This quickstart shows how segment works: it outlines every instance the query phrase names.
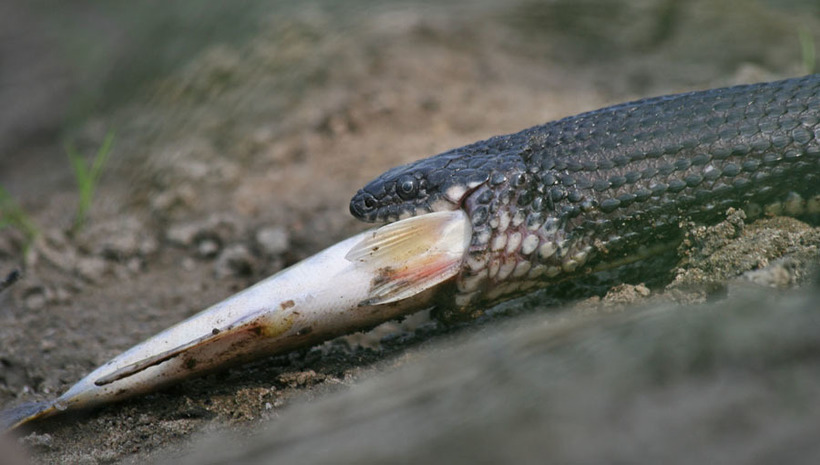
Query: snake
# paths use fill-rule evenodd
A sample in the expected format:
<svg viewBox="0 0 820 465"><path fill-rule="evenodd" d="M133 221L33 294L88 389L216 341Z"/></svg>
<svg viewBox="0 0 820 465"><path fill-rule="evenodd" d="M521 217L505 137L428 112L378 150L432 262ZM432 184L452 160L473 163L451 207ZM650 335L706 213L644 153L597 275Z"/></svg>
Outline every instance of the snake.
<svg viewBox="0 0 820 465"><path fill-rule="evenodd" d="M474 317L496 303L557 283L653 257L682 240L684 220L708 224L721 221L732 207L798 216L820 213L820 75L794 79L644 99L566 118L508 135L498 136L389 170L359 190L351 201L350 211L362 220L387 224L359 233L293 265L151 337L102 364L54 399L20 404L0 412L0 431L70 410L87 408L149 392L174 382L260 356L285 352L374 326L425 309L434 309L444 320ZM0 288L14 281L12 274Z"/></svg>
<svg viewBox="0 0 820 465"><path fill-rule="evenodd" d="M638 261L679 242L683 236L682 219L708 225L721 221L732 207L799 216L820 211L820 74L797 78L646 98L572 116L511 134L493 137L389 170L358 191L350 202L350 213L366 222L388 222L431 212L462 209L468 214L472 228L470 243L455 284L451 307L466 312L568 279Z"/></svg>

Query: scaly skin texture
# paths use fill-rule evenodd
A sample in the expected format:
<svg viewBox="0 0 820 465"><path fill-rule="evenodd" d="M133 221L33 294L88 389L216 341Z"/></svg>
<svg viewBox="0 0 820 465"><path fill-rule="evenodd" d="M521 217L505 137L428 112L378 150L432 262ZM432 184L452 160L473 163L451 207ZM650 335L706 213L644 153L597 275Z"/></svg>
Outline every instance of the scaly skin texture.
<svg viewBox="0 0 820 465"><path fill-rule="evenodd" d="M677 242L682 234L679 225L684 219L709 224L722 220L728 207L772 206L775 212L796 215L818 211L820 196L820 74L802 78L644 99L570 117L505 136L498 136L390 170L358 192L351 202L351 213L365 221L391 221L400 217L444 209L464 208L472 222L472 241L450 305L462 311L489 305L532 289L644 258Z"/></svg>

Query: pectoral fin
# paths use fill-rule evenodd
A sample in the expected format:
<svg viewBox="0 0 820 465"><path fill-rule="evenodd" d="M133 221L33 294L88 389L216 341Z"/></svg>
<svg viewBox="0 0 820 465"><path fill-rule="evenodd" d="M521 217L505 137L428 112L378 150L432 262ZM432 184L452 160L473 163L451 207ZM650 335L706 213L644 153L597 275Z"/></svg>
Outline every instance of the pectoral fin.
<svg viewBox="0 0 820 465"><path fill-rule="evenodd" d="M455 276L460 270L469 244L471 231L469 218L461 209L456 211L438 212L413 217L386 225L374 231L349 251L345 258L373 270L374 276L368 298L358 305L386 304L408 298L445 281Z"/></svg>

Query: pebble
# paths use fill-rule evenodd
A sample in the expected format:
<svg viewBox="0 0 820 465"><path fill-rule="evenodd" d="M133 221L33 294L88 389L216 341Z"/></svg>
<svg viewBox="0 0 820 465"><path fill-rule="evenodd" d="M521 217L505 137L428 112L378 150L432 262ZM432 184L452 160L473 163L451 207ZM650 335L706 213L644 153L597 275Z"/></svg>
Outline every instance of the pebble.
<svg viewBox="0 0 820 465"><path fill-rule="evenodd" d="M295 372L291 372L283 373L277 377L277 381L285 385L292 387L313 385L325 380L326 376L323 374L318 374L313 370L305 370L307 371Z"/></svg>
<svg viewBox="0 0 820 465"><path fill-rule="evenodd" d="M152 197L150 203L152 213L163 216L171 215L175 213L190 210L195 203L197 197L195 189L189 184L183 183L167 190L163 191Z"/></svg>
<svg viewBox="0 0 820 465"><path fill-rule="evenodd" d="M93 256L89 257L84 257L77 259L75 267L76 270L79 275L88 282L95 283L99 282L102 278L109 270L109 266L106 260L98 256Z"/></svg>
<svg viewBox="0 0 820 465"><path fill-rule="evenodd" d="M42 434L32 433L20 439L20 443L30 448L42 449L43 450L48 450L53 448L53 439L51 435L47 433Z"/></svg>
<svg viewBox="0 0 820 465"><path fill-rule="evenodd" d="M105 257L117 260L123 260L137 256L145 256L155 253L159 247L158 240L143 227L144 223L134 216L121 216L107 221L90 223L88 227L81 232L77 240L78 244L82 250L92 255Z"/></svg>
<svg viewBox="0 0 820 465"><path fill-rule="evenodd" d="M282 254L288 249L290 240L288 232L284 227L278 226L264 227L258 230L255 236L256 242L262 252L269 256L277 256Z"/></svg>
<svg viewBox="0 0 820 465"><path fill-rule="evenodd" d="M200 246L201 242L207 240L215 241L219 244L223 244L229 242L242 233L241 221L232 216L221 214L213 214L204 220L187 222L176 224L171 226L166 230L165 237L172 244L183 247ZM210 246L205 246L206 250Z"/></svg>
<svg viewBox="0 0 820 465"><path fill-rule="evenodd" d="M214 270L215 274L218 279L234 276L247 276L252 274L255 266L254 259L252 255L246 246L242 244L234 244L225 248L218 257L214 265Z"/></svg>
<svg viewBox="0 0 820 465"><path fill-rule="evenodd" d="M770 264L766 263L761 268L745 272L741 277L748 281L763 287L782 289L787 289L793 286L798 280L798 276L795 275L795 271L799 269L799 264L795 263L797 261L787 257L778 260Z"/></svg>
<svg viewBox="0 0 820 465"><path fill-rule="evenodd" d="M210 238L204 238L198 242L197 247L197 254L201 257L206 258L210 258L214 257L219 253L220 249L220 244L218 240Z"/></svg>

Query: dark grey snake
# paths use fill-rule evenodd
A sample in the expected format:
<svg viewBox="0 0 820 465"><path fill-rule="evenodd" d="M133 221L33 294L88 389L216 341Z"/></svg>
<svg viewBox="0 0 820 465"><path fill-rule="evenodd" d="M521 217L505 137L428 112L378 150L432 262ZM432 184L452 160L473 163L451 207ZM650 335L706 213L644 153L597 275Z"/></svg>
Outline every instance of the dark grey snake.
<svg viewBox="0 0 820 465"><path fill-rule="evenodd" d="M375 325L434 305L444 316L456 318L533 289L652 256L681 238L681 218L708 223L720 222L729 206L776 205L773 210L796 215L820 209L820 75L804 78L642 100L595 111L463 147L389 171L362 189L351 202L351 212L368 221L387 221L438 210L464 210L427 215L357 234L252 286L125 351L92 371L56 399L18 405L0 412L0 428L11 428L70 409L85 408L134 396L180 380L256 356L284 352Z"/></svg>
<svg viewBox="0 0 820 465"><path fill-rule="evenodd" d="M452 305L459 309L491 304L525 291L652 255L654 247L681 239L681 218L708 224L720 221L729 207L777 204L773 211L796 215L820 210L820 74L800 78L644 99L577 115L512 134L495 137L389 170L359 191L349 204L352 214L365 221L390 221L427 212L463 208L472 222L472 241L456 284L457 290Z"/></svg>

